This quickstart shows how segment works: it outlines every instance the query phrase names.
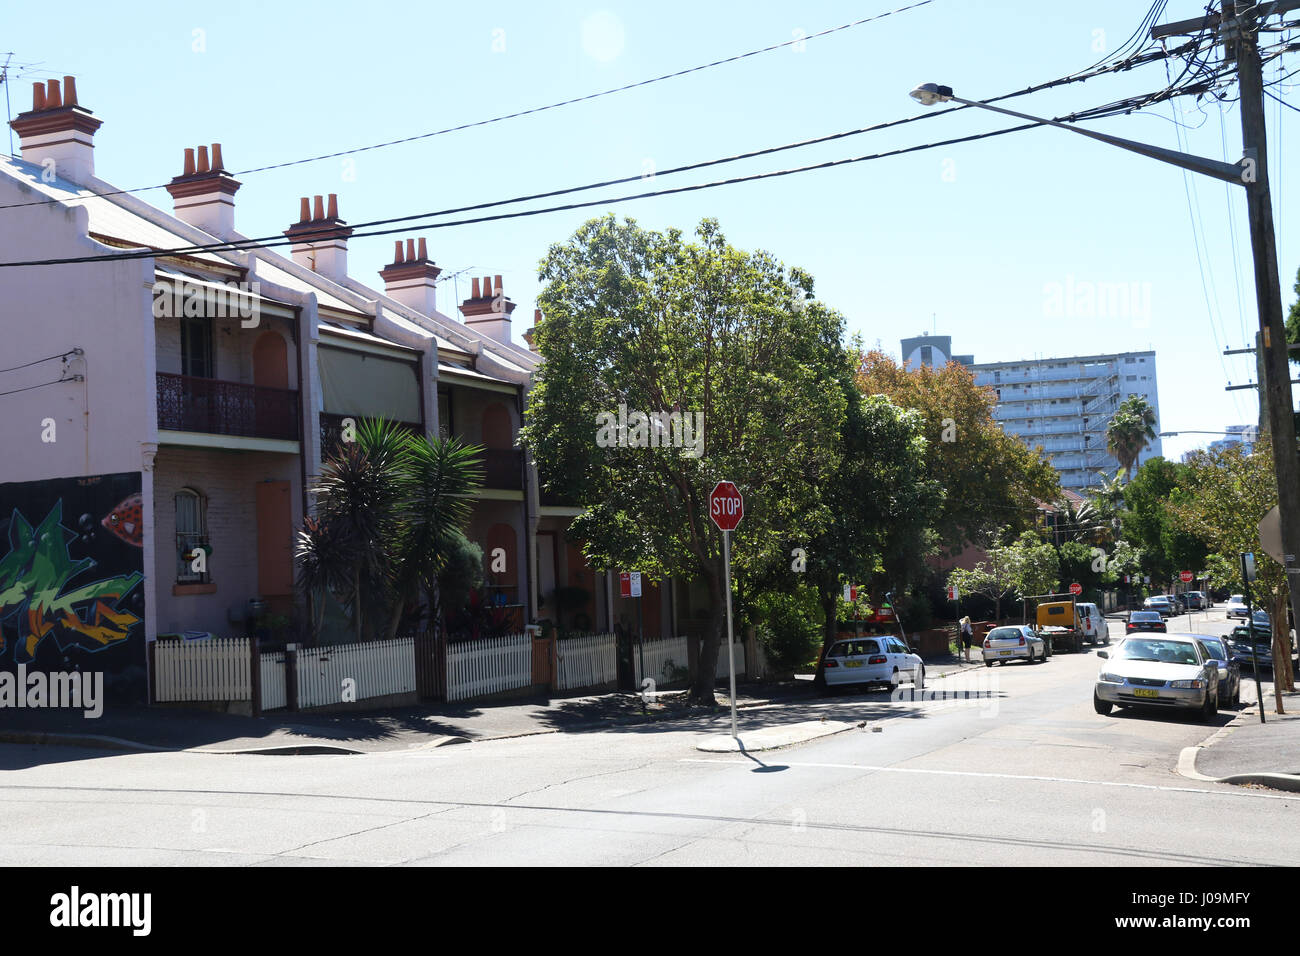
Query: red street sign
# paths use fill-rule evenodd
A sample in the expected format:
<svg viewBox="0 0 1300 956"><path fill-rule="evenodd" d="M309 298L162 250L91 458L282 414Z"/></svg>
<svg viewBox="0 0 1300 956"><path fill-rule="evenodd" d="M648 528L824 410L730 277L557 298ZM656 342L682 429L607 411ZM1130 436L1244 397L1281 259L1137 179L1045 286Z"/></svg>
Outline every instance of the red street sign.
<svg viewBox="0 0 1300 956"><path fill-rule="evenodd" d="M1191 583L1194 579L1194 574L1190 571L1182 571L1180 574L1180 578L1183 583Z"/></svg>
<svg viewBox="0 0 1300 956"><path fill-rule="evenodd" d="M624 598L637 597L641 597L642 592L639 572L620 572L620 596Z"/></svg>
<svg viewBox="0 0 1300 956"><path fill-rule="evenodd" d="M1071 594L1077 596L1081 594L1083 589L1081 585L1077 582L1070 585L1069 590Z"/></svg>
<svg viewBox="0 0 1300 956"><path fill-rule="evenodd" d="M710 495L710 516L717 527L724 531L734 531L744 514L742 495L731 481L719 481Z"/></svg>

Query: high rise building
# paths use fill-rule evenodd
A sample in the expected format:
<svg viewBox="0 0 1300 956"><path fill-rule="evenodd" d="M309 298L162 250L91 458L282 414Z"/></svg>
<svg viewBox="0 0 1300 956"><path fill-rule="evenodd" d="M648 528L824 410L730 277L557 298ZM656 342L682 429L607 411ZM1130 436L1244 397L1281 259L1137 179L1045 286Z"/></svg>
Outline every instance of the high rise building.
<svg viewBox="0 0 1300 956"><path fill-rule="evenodd" d="M996 389L998 400L994 415L1007 433L1019 437L1029 446L1041 445L1065 488L1080 489L1099 484L1098 472L1115 472L1120 464L1107 450L1107 428L1118 406L1131 395L1139 395L1150 404L1159 420L1155 352L1150 351L976 364L970 366L977 384ZM1161 442L1157 437L1140 455L1135 466L1162 454Z"/></svg>

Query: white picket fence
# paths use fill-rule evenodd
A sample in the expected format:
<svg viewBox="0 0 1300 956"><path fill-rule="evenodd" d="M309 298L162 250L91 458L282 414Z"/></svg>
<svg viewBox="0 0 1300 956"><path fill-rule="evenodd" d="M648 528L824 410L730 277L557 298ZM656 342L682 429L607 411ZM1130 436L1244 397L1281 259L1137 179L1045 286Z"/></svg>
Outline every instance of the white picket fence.
<svg viewBox="0 0 1300 956"><path fill-rule="evenodd" d="M648 677L658 685L665 685L673 682L674 676L672 672L674 668L684 672L688 665L688 639L684 636L645 641L643 646L634 645L632 650L637 689L641 688L643 678ZM644 675L642 671L642 657L644 657ZM678 680L686 680L684 676Z"/></svg>
<svg viewBox="0 0 1300 956"><path fill-rule="evenodd" d="M715 673L716 681L730 681L730 668L728 646L725 637L719 644ZM736 674L738 679L746 674L746 656L744 643L737 641L735 645L735 664Z"/></svg>
<svg viewBox="0 0 1300 956"><path fill-rule="evenodd" d="M613 633L570 636L557 640L556 651L557 663L557 689L593 688L617 682L617 656L616 637Z"/></svg>
<svg viewBox="0 0 1300 956"><path fill-rule="evenodd" d="M503 637L452 643L447 645L447 682L446 695L448 701L462 700L520 688L532 683L532 638L529 633Z"/></svg>
<svg viewBox="0 0 1300 956"><path fill-rule="evenodd" d="M203 641L161 640L155 642L154 658L155 678L155 700L160 701L227 701L251 699L249 642L247 638L215 638Z"/></svg>
<svg viewBox="0 0 1300 956"><path fill-rule="evenodd" d="M413 637L402 637L391 640L297 649L298 707L304 709L416 691L416 680Z"/></svg>
<svg viewBox="0 0 1300 956"><path fill-rule="evenodd" d="M283 651L277 652L263 652L260 656L260 669L262 700L261 704L264 711L269 710L282 709L287 706L285 673L286 665L286 657Z"/></svg>

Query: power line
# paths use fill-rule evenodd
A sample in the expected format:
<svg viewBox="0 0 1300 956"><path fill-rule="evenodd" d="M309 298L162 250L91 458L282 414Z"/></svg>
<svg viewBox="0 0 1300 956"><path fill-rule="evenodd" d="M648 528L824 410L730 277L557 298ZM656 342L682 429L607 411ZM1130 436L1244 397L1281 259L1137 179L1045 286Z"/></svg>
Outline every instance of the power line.
<svg viewBox="0 0 1300 956"><path fill-rule="evenodd" d="M69 378L64 378L26 387L0 392L0 396L9 395L45 387L50 385L68 382L79 382L84 380L84 376L79 374Z"/></svg>
<svg viewBox="0 0 1300 956"><path fill-rule="evenodd" d="M22 369L56 359L65 359L69 356L83 354L83 350L78 347L67 351L63 353L39 359L20 365L4 369L0 369L0 374Z"/></svg>
<svg viewBox="0 0 1300 956"><path fill-rule="evenodd" d="M680 193L884 158L966 142L1031 128L1040 124L1030 123L1023 126L844 159L683 187L649 191L625 196L440 223L416 223L420 220L579 192L639 180L641 176L632 176L525 196L355 224L351 235L357 237L388 235L409 229L418 230L480 223L590 207L596 205ZM255 248L274 248L302 241L277 235L259 238L232 240L178 247L55 259L0 262L0 267L49 265L187 255L203 252L232 252ZM668 175L746 159L902 125L929 117L944 115L968 108L963 106L928 114L923 114L803 141L673 168L657 175ZM1115 115L1188 93L1199 92L1199 88L1167 88L1155 93L1060 117L1057 122L1072 122ZM395 229L375 230L370 227L401 222L410 224ZM990 102L1024 94L1017 91L984 102ZM1059 82L1078 82L1079 78L1063 79ZM1029 89L1043 89L1045 84Z"/></svg>
<svg viewBox="0 0 1300 956"><path fill-rule="evenodd" d="M918 0L911 4L790 40L639 81L540 106L414 135L309 157L235 171L231 175L238 176L279 169L381 149L423 140L447 134L490 125L513 119L536 114L677 78L773 51L873 22L930 4L935 0ZM96 195L112 195L140 192L166 187L166 183L101 193ZM33 205L51 201L46 200L30 203L2 205L0 209L24 205Z"/></svg>

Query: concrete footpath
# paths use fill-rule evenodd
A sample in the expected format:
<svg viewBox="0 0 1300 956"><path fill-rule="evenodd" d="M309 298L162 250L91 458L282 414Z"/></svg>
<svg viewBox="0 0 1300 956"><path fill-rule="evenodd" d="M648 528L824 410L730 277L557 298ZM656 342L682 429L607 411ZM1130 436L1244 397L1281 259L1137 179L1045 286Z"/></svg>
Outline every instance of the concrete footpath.
<svg viewBox="0 0 1300 956"><path fill-rule="evenodd" d="M340 754L423 749L453 744L558 732L576 732L673 721L696 721L703 730L717 730L711 722L730 707L725 684L718 686L719 709L688 706L681 691L660 692L647 701L639 695L625 692L575 698L540 698L454 704L448 703L339 714L273 713L260 718L178 707L107 709L101 717L89 720L76 711L13 709L0 710L0 742L45 745L62 745L131 751L197 751L213 753ZM787 682L738 685L737 707L748 709L821 699L809 678ZM927 662L927 682L974 667L950 659Z"/></svg>
<svg viewBox="0 0 1300 956"><path fill-rule="evenodd" d="M1284 715L1273 714L1274 698L1271 691L1265 691L1265 723L1260 723L1258 708L1253 704L1243 710L1227 725L1199 746L1186 748L1181 756L1178 770L1182 775L1198 780L1267 787L1300 793L1300 692L1283 694Z"/></svg>

